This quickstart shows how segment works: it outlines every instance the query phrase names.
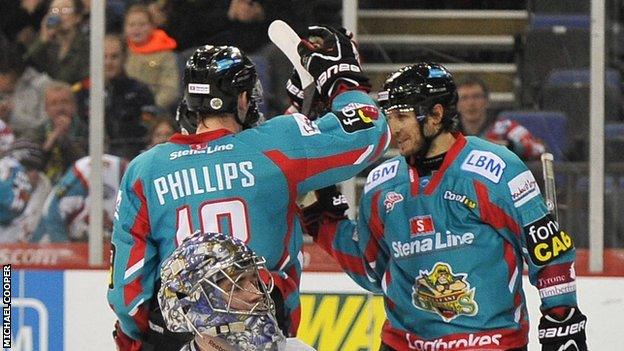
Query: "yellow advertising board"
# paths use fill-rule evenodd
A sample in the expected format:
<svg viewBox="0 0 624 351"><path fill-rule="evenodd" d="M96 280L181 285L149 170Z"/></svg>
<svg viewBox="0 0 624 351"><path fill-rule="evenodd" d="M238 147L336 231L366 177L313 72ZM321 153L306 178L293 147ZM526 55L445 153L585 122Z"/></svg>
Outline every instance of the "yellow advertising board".
<svg viewBox="0 0 624 351"><path fill-rule="evenodd" d="M298 331L297 337L320 351L351 351L378 350L380 346L380 334L385 318L383 297L363 294L302 294L301 299L302 310L301 321Z"/></svg>

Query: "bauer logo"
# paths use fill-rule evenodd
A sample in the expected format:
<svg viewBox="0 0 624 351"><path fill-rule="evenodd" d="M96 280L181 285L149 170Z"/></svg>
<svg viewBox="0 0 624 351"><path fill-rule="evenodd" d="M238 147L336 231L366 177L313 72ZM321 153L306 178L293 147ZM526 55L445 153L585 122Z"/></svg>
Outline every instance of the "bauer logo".
<svg viewBox="0 0 624 351"><path fill-rule="evenodd" d="M506 164L500 157L493 153L488 151L472 150L461 165L461 169L467 171L479 174L495 183L499 183L506 165Z"/></svg>
<svg viewBox="0 0 624 351"><path fill-rule="evenodd" d="M188 85L188 92L194 94L201 94L206 95L210 94L210 85L206 84L202 84L192 83Z"/></svg>
<svg viewBox="0 0 624 351"><path fill-rule="evenodd" d="M11 351L42 351L63 350L64 318L64 301L63 297L64 281L62 271L16 271L14 275L14 286L19 286L23 283L25 295L20 295L17 290L13 293L12 306L12 317L13 325L17 327L13 330Z"/></svg>

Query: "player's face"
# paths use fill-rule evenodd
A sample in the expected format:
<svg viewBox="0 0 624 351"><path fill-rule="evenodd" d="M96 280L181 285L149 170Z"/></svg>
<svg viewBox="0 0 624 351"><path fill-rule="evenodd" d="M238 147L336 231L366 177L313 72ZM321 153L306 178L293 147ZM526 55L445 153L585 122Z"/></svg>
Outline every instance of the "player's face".
<svg viewBox="0 0 624 351"><path fill-rule="evenodd" d="M420 130L420 126L416 118L416 113L412 111L408 112L402 112L398 110L392 110L386 114L388 123L390 127L393 141L395 142L401 155L406 156L416 153L420 150L424 142Z"/></svg>
<svg viewBox="0 0 624 351"><path fill-rule="evenodd" d="M483 89L477 84L472 85L465 85L457 88L458 98L457 108L461 116L461 118L464 123L477 123L485 120L487 115L486 113L488 102Z"/></svg>
<svg viewBox="0 0 624 351"><path fill-rule="evenodd" d="M255 271L248 271L243 273L239 276L232 279L237 282L235 283L228 279L223 279L218 283L219 287L232 296L231 299L230 308L236 310L249 310L262 300L263 294L258 287L258 280Z"/></svg>

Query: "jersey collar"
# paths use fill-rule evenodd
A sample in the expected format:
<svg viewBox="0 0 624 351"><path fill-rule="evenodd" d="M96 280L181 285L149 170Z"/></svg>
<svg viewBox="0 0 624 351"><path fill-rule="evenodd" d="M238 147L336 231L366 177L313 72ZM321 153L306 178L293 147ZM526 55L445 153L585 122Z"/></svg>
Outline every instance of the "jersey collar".
<svg viewBox="0 0 624 351"><path fill-rule="evenodd" d="M430 195L437 187L446 171L457 157L466 144L467 142L464 136L458 132L454 132L453 135L456 140L448 151L440 168L431 175L431 180L424 189L424 195ZM410 191L412 196L418 195L419 183L419 176L416 168L408 164L408 168L410 185Z"/></svg>
<svg viewBox="0 0 624 351"><path fill-rule="evenodd" d="M176 133L171 137L169 141L173 143L180 144L190 144L188 145L206 143L220 138L227 135L233 134L232 132L226 129L217 129L217 130L196 134L185 135L180 133Z"/></svg>

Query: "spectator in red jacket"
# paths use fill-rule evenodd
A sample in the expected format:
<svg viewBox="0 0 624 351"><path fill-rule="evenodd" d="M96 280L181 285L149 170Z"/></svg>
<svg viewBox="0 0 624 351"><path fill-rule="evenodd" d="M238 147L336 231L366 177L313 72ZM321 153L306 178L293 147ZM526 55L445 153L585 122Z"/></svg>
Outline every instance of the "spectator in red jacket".
<svg viewBox="0 0 624 351"><path fill-rule="evenodd" d="M488 116L489 98L489 93L487 85L480 79L476 77L467 77L457 85L458 100L457 107L460 117L460 129L463 134L479 136L492 142L507 146L511 150L524 160L532 160L539 159L540 155L545 152L545 147L543 143L532 135L526 128L515 121L508 119L499 119L494 116Z"/></svg>

